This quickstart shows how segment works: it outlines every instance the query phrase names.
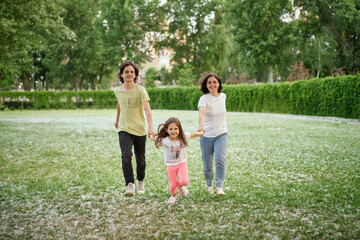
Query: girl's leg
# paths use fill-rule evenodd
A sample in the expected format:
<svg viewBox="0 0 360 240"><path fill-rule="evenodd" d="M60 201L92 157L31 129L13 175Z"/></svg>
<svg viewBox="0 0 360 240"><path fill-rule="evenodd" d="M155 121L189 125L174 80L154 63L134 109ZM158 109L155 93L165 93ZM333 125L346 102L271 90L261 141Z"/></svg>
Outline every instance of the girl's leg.
<svg viewBox="0 0 360 240"><path fill-rule="evenodd" d="M177 177L178 170L177 166L167 166L167 171L170 184L169 183L169 188L172 196L176 196L177 192L178 180L178 175Z"/></svg>
<svg viewBox="0 0 360 240"><path fill-rule="evenodd" d="M133 142L132 138L130 134L124 131L121 131L118 133L119 137L119 142L122 155L122 168L126 184L127 186L129 182L130 183L134 183L134 178L132 164L131 160L132 158L132 148Z"/></svg>
<svg viewBox="0 0 360 240"><path fill-rule="evenodd" d="M216 171L216 188L223 188L224 183L225 179L226 165L226 153L228 141L228 135L227 133L219 136L215 139L214 146L215 155Z"/></svg>
<svg viewBox="0 0 360 240"><path fill-rule="evenodd" d="M202 137L200 139L200 143L202 155L203 165L203 170L205 179L207 186L211 187L212 185L213 177L213 173L214 149L213 140L212 138Z"/></svg>
<svg viewBox="0 0 360 240"><path fill-rule="evenodd" d="M186 186L188 183L188 171L187 162L184 162L177 165L178 169L179 180L178 183L179 187Z"/></svg>

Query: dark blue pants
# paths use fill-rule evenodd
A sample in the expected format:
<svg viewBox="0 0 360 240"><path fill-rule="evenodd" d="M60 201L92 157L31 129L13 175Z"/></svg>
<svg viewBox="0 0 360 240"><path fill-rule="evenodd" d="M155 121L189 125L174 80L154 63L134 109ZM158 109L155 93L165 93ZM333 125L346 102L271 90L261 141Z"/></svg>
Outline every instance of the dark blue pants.
<svg viewBox="0 0 360 240"><path fill-rule="evenodd" d="M137 179L142 182L145 177L145 171L146 165L145 158L146 136L138 136L130 134L124 131L121 131L118 133L119 137L119 141L120 147L122 154L122 167L126 185L129 183L134 183L134 176L132 164L132 146L134 146L134 152L136 160L136 167Z"/></svg>

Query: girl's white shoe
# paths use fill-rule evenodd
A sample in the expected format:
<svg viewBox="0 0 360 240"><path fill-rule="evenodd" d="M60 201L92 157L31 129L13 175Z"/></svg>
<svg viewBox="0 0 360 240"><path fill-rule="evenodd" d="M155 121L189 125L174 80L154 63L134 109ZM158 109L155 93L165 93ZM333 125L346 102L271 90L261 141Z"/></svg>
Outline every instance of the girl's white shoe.
<svg viewBox="0 0 360 240"><path fill-rule="evenodd" d="M171 196L168 201L168 204L174 204L176 201L176 197Z"/></svg>

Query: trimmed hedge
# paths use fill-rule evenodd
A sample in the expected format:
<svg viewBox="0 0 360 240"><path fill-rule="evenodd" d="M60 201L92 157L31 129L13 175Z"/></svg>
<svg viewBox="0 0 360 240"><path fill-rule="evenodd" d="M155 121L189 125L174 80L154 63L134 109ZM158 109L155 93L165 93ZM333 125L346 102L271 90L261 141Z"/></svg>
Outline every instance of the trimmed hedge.
<svg viewBox="0 0 360 240"><path fill-rule="evenodd" d="M320 79L305 80L292 82L255 84L251 85L246 84L234 85L223 85L223 91L227 96L227 111L246 112L281 113L294 114L324 116L333 116L347 118L356 118L360 119L360 75L350 75L346 76ZM11 108L54 109L95 108L116 108L116 99L112 90L103 90L101 91L72 91L50 92L43 91L33 92L0 92L1 104ZM195 87L182 87L152 88L147 90L150 96L152 109L196 110L198 101L202 94L199 89L199 85Z"/></svg>

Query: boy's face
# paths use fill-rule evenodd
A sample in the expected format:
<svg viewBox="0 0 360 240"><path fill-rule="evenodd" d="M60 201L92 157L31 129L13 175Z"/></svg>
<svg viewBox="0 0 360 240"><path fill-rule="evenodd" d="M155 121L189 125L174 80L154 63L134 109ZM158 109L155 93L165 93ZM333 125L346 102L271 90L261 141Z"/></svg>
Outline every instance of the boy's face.
<svg viewBox="0 0 360 240"><path fill-rule="evenodd" d="M130 65L125 67L122 74L121 73L121 77L124 79L124 83L127 82L134 82L135 76L136 78L135 69L131 66Z"/></svg>

